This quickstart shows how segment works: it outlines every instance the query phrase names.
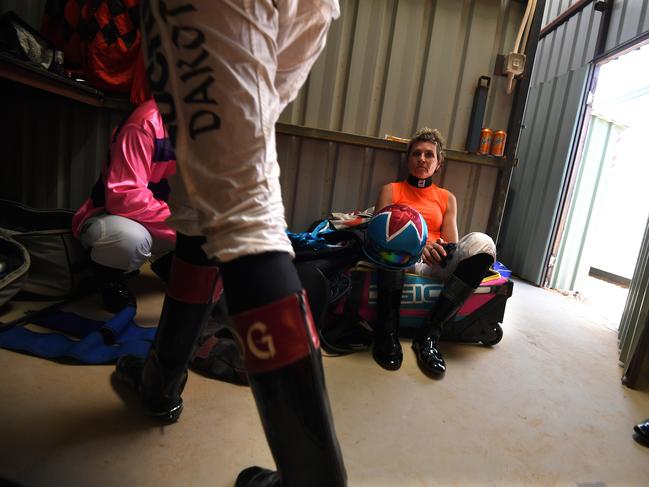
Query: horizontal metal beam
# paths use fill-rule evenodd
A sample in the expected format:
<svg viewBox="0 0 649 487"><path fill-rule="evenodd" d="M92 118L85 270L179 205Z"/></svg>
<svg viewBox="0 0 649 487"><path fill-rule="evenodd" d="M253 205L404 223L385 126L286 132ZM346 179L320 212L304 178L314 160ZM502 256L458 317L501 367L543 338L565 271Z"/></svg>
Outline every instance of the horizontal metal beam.
<svg viewBox="0 0 649 487"><path fill-rule="evenodd" d="M587 6L595 0L579 0L566 9L565 11L561 13L554 19L541 29L539 38L541 39L550 33L555 30L562 24L568 21L572 17L580 12Z"/></svg>
<svg viewBox="0 0 649 487"><path fill-rule="evenodd" d="M599 63L606 60L623 55L632 50L634 50L648 42L649 42L649 31L646 31L628 40L623 43L612 48L611 49L600 54L596 54L592 61L595 64Z"/></svg>

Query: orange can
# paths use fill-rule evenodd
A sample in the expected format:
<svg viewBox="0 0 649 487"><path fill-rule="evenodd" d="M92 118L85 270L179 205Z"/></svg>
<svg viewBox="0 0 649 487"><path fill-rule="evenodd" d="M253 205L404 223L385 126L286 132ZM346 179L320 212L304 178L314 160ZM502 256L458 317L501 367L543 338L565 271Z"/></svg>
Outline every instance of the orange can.
<svg viewBox="0 0 649 487"><path fill-rule="evenodd" d="M507 135L506 131L500 130L495 132L493 136L493 140L491 150L491 154L496 157L504 157L504 152Z"/></svg>
<svg viewBox="0 0 649 487"><path fill-rule="evenodd" d="M483 128L481 132L480 141L478 152L478 154L483 155L488 155L490 152L492 143L493 133L491 129L487 128Z"/></svg>

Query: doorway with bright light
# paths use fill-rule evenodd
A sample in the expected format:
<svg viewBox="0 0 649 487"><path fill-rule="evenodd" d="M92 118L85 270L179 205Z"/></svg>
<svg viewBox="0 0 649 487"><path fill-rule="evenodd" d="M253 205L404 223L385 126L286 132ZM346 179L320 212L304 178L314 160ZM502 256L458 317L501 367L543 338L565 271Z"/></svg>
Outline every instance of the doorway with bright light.
<svg viewBox="0 0 649 487"><path fill-rule="evenodd" d="M606 60L595 67L581 138L567 198L568 205L564 211L557 239L554 246L546 281L549 287L572 293L589 304L594 316L606 327L617 329L620 322L649 214L649 68L649 43Z"/></svg>

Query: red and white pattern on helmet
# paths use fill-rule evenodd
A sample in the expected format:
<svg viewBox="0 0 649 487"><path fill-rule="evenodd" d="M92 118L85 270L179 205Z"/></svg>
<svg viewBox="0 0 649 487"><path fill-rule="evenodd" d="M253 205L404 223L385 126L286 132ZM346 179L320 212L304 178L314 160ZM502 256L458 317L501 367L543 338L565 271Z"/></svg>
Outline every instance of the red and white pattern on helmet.
<svg viewBox="0 0 649 487"><path fill-rule="evenodd" d="M402 233L411 225L416 231L420 241L423 240L423 228L421 216L418 212L409 206L397 204L393 204L382 209L379 214L387 214L386 225L386 241L388 242L397 237Z"/></svg>

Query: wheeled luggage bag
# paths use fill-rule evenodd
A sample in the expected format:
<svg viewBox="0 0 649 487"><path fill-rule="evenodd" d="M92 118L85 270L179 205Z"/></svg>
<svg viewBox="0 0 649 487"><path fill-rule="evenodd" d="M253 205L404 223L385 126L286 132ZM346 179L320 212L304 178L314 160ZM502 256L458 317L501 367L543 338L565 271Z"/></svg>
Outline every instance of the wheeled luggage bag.
<svg viewBox="0 0 649 487"><path fill-rule="evenodd" d="M370 344L372 326L376 319L377 275L374 267L358 265L350 271L351 291L336 304L327 322L320 332L324 349L332 353L346 353L367 348ZM480 343L486 346L492 346L500 342L503 336L502 324L507 300L513 293L513 282L496 271L492 271L460 309L453 320L444 327L442 340L470 343ZM443 287L443 283L435 279L419 275L406 273L404 277L404 285L400 310L400 336L411 339L426 323L427 318Z"/></svg>

